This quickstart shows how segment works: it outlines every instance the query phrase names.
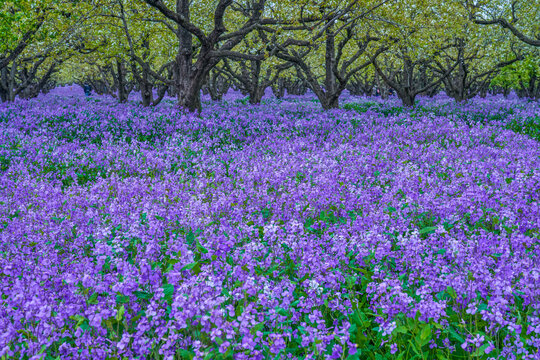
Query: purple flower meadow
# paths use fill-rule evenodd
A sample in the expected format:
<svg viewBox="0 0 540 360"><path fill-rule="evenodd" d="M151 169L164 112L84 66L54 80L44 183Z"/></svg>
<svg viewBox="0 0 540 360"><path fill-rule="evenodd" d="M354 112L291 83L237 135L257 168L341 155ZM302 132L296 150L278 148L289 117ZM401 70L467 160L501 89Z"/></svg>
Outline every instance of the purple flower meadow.
<svg viewBox="0 0 540 360"><path fill-rule="evenodd" d="M536 139L512 130L507 124L540 123L540 104L512 98L492 97L458 105L445 96L421 99L415 110L402 110L397 99L344 97L345 109L323 112L312 96L269 99L259 106L246 106L237 94L216 103L207 102L200 116L185 114L166 100L156 108L144 108L134 103L118 105L108 98L72 96L65 90L36 99L0 105L0 329L0 358L63 359L316 359L409 358L418 353L424 358L477 356L486 359L539 359L540 341L540 146Z"/></svg>

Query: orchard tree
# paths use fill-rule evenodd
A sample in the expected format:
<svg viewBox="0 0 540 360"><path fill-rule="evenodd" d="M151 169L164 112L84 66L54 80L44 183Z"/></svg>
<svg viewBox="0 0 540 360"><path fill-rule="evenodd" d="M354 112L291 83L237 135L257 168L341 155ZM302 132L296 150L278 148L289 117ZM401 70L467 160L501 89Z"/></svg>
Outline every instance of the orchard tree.
<svg viewBox="0 0 540 360"><path fill-rule="evenodd" d="M94 50L88 48L79 32L81 25L93 15L98 3L45 0L32 1L20 0L12 2L3 2L0 6L0 97L1 101L13 101L16 96L32 97L38 94L50 80L52 75L58 70L61 63L78 52L90 52Z"/></svg>
<svg viewBox="0 0 540 360"><path fill-rule="evenodd" d="M218 0L204 3L187 0L177 0L174 6L167 1L155 0L143 0L156 11L155 21L163 21L175 24L168 27L177 39L176 54L173 67L173 82L177 95L177 102L179 106L192 112L201 110L200 93L201 89L211 70L221 59L228 58L251 60L261 59L261 55L253 55L236 51L235 48L248 34L262 26L275 23L273 19L263 17L266 0Z"/></svg>
<svg viewBox="0 0 540 360"><path fill-rule="evenodd" d="M481 25L493 25L498 26L508 31L514 36L522 42L528 45L536 47L540 47L540 0L513 0L509 1L487 0L464 0L463 3L468 11L470 17L474 23Z"/></svg>
<svg viewBox="0 0 540 360"><path fill-rule="evenodd" d="M235 84L243 92L249 94L249 102L252 104L259 104L267 88L273 86L279 78L280 74L294 65L288 62L280 62L277 58L273 57L269 58L265 56L264 39L266 39L265 33L261 31L250 33L242 42L237 50L259 57L251 59L223 59L221 63L221 75L227 77L230 82Z"/></svg>
<svg viewBox="0 0 540 360"><path fill-rule="evenodd" d="M502 89L506 95L511 89L515 89L518 96L533 99L540 99L540 55L537 49L530 54L527 55L524 60L510 65L503 68L500 72L491 82L491 87Z"/></svg>
<svg viewBox="0 0 540 360"><path fill-rule="evenodd" d="M480 27L464 19L462 29L456 33L449 47L442 49L430 64L430 68L442 78L442 83L446 94L459 102L470 99L478 94L486 91L491 81L501 69L522 59L519 47L513 44L513 40L496 28L490 28Z"/></svg>
<svg viewBox="0 0 540 360"><path fill-rule="evenodd" d="M434 54L429 54L426 56L417 56L409 46L401 44L388 51L382 62L374 57L372 61L374 67L377 73L387 86L395 90L397 95L405 106L412 107L415 105L415 100L416 96L427 92L440 85L444 78L450 74L457 67L457 62L450 64L449 68L442 74L432 71L431 67L434 61Z"/></svg>
<svg viewBox="0 0 540 360"><path fill-rule="evenodd" d="M291 64L281 64L275 67L269 66L264 66L263 60L257 59L248 60L242 59L231 61L223 58L222 74L228 78L231 82L236 84L241 91L248 94L250 104L259 104L267 88L273 86L278 79L281 72L286 69L292 66Z"/></svg>
<svg viewBox="0 0 540 360"><path fill-rule="evenodd" d="M81 31L85 33L84 40L86 45L97 50L89 54L78 53L63 64L59 77L63 83L70 83L75 82L79 84L88 83L97 94L107 94L117 99L121 103L126 102L129 95L135 85L130 72L127 59L129 59L127 48L123 41L123 28L119 19L113 15L111 2L102 4L94 20L83 25Z"/></svg>
<svg viewBox="0 0 540 360"><path fill-rule="evenodd" d="M233 84L226 75L225 77L218 65L213 69L210 72L207 79L204 84L202 90L204 94L209 94L213 101L221 101L224 94L226 94Z"/></svg>
<svg viewBox="0 0 540 360"><path fill-rule="evenodd" d="M354 75L347 85L346 89L353 95L372 95L374 88L375 88L377 79L376 80L375 74L371 66L363 71L361 71Z"/></svg>
<svg viewBox="0 0 540 360"><path fill-rule="evenodd" d="M126 102L130 93L135 87L135 82L126 66L124 60L116 58L102 57L103 53L97 53L97 56L87 56L71 59L62 65L62 70L59 77L63 83L75 82L81 85L87 82L98 95L106 94L116 98L120 103Z"/></svg>
<svg viewBox="0 0 540 360"><path fill-rule="evenodd" d="M321 4L306 2L301 5L295 4L290 5L288 12L294 14L296 24L275 29L270 41L273 54L280 59L290 62L297 68L299 77L308 84L311 90L315 93L324 109L330 109L339 107L339 97L349 82L357 73L371 65L371 58L365 54L378 55L386 49L385 45L371 46L382 39L377 36L373 36L371 27L363 23L367 15L375 11L388 1L363 2L353 1L328 1Z"/></svg>
<svg viewBox="0 0 540 360"><path fill-rule="evenodd" d="M121 21L121 25L127 46L127 51L132 74L140 89L143 106L156 105L160 103L172 82L171 78L164 74L168 70L168 74L172 74L171 70L175 62L169 60L173 54L166 52L172 44L166 42L171 28L167 22L153 20L147 6L123 0L116 0L118 8L117 15ZM154 97L154 89L158 83L157 97Z"/></svg>
<svg viewBox="0 0 540 360"><path fill-rule="evenodd" d="M380 78L389 87L395 90L404 105L410 107L414 106L416 97L420 94L433 94L438 88L446 77L450 75L459 64L458 58L447 62L443 71L434 71L434 66L440 54L453 47L454 34L461 29L463 16L456 16L456 7L451 7L449 3L428 3L421 0L415 1L398 0L393 3L391 8L387 8L383 19L379 19L381 26L378 31L396 40L394 45L381 56L382 60L373 55L372 62L375 70Z"/></svg>
<svg viewBox="0 0 540 360"><path fill-rule="evenodd" d="M81 63L90 65L85 81L92 82L103 91L117 98L119 102L125 102L132 89L140 90L142 106L157 105L163 98L170 84L170 68L172 63L173 53L169 50L173 45L173 38L167 28L170 24L152 19L153 11L144 3L121 0L103 0L96 18L86 30L88 42L101 43L97 56L92 56L80 59ZM154 90L157 86L158 93L156 98Z"/></svg>

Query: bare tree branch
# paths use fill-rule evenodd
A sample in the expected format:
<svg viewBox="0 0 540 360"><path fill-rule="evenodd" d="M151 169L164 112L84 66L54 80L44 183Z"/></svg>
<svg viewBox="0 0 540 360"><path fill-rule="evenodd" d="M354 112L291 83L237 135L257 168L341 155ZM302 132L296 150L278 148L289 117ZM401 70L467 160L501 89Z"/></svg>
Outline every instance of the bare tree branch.
<svg viewBox="0 0 540 360"><path fill-rule="evenodd" d="M521 41L531 46L540 47L540 39L537 34L536 39L525 35L525 34L516 28L513 24L502 18L498 18L489 20L477 19L476 18L472 20L477 24L484 25L492 25L497 24L503 28L507 29L516 37Z"/></svg>
<svg viewBox="0 0 540 360"><path fill-rule="evenodd" d="M198 38L200 42L204 44L208 44L209 40L202 30L192 23L181 14L170 10L161 0L144 0L147 4L153 7L163 14L163 15L176 23L187 31L191 33ZM224 1L222 0L220 4Z"/></svg>

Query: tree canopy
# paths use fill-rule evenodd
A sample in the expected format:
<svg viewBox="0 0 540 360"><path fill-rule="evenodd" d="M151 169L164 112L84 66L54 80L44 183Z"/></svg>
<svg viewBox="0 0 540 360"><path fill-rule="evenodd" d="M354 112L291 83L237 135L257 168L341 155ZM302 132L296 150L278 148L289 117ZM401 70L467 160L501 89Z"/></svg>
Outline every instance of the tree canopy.
<svg viewBox="0 0 540 360"><path fill-rule="evenodd" d="M279 97L287 92L300 94L310 88L325 109L339 107L339 97L344 90L384 94L394 90L406 106L414 106L416 95L431 95L443 90L457 101L464 101L489 90L506 92L513 88L521 96L538 98L538 61L540 38L539 1L466 0L433 2L422 0L317 1L309 0L217 0L205 1L179 0L37 0L2 1L0 16L0 95L2 101L12 101L17 97L31 97L61 83L88 83L99 93L108 93L123 103L132 90L140 91L143 106L157 105L166 94L176 97L178 106L193 112L201 109L200 91L210 92L216 99L231 86L243 91L253 104L260 102L267 88L271 87Z"/></svg>

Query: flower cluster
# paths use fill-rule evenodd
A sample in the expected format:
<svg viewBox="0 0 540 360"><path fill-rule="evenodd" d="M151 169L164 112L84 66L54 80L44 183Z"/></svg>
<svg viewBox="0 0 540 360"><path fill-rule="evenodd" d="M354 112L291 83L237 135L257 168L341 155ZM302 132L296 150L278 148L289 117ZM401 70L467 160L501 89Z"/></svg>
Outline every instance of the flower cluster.
<svg viewBox="0 0 540 360"><path fill-rule="evenodd" d="M306 358L357 359L375 352L396 359L403 351L429 358L475 355L481 358L534 359L540 348L540 147L535 139L510 129L507 124L539 124L539 104L494 97L458 106L445 97L422 99L416 110L402 110L394 100L384 103L375 98L345 98L346 108L322 113L309 97L274 99L255 107L234 100L207 104L200 116L183 113L167 102L151 109L132 104L119 105L107 99L49 95L41 99L0 105L0 329L0 357L84 359L159 358L226 359Z"/></svg>

